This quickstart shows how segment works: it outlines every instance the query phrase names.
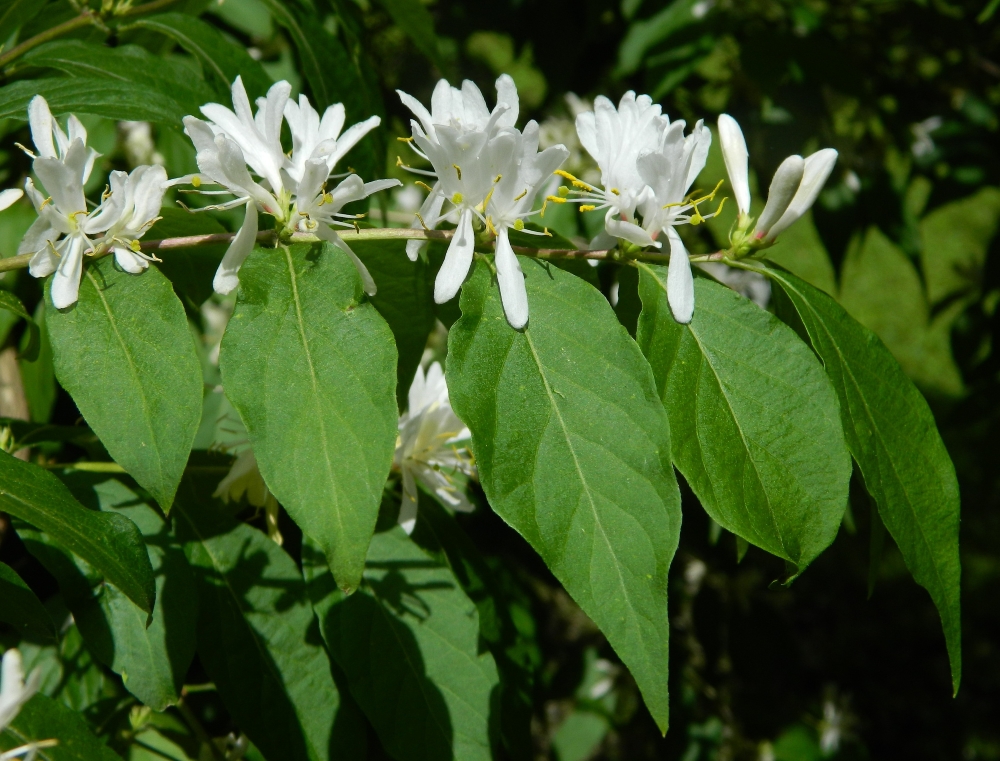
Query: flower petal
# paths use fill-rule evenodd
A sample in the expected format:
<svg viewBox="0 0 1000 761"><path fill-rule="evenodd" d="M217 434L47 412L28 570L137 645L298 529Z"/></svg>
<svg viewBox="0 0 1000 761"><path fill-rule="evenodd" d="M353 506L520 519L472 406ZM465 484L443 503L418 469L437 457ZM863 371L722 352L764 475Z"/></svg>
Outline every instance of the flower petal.
<svg viewBox="0 0 1000 761"><path fill-rule="evenodd" d="M749 213L750 203L750 193L748 171L748 151L742 131L735 119L727 114L723 114L719 116L718 125L720 139L724 160L739 210L743 214Z"/></svg>
<svg viewBox="0 0 1000 761"><path fill-rule="evenodd" d="M529 311L524 277L519 263L509 241L507 228L501 228L498 233L496 244L495 262L502 303L508 323L516 330L522 329L528 322Z"/></svg>
<svg viewBox="0 0 1000 761"><path fill-rule="evenodd" d="M78 299L80 283L82 272L84 242L81 236L75 235L68 240L58 267L53 276L51 287L51 296L53 305L58 309L64 309L74 304Z"/></svg>
<svg viewBox="0 0 1000 761"><path fill-rule="evenodd" d="M407 534L412 534L416 522L418 507L418 490L411 467L405 464L402 468L402 497L398 519L398 523Z"/></svg>
<svg viewBox="0 0 1000 761"><path fill-rule="evenodd" d="M441 304L447 302L456 295L467 277L472 262L475 240L472 225L472 210L465 209L462 214L436 279L434 297L436 303Z"/></svg>
<svg viewBox="0 0 1000 761"><path fill-rule="evenodd" d="M689 256L677 232L671 227L666 230L670 244L671 254L668 268L667 285L667 294L668 302L675 320L679 323L686 324L691 322L694 309L694 291L692 271Z"/></svg>
<svg viewBox="0 0 1000 761"><path fill-rule="evenodd" d="M115 260L122 269L132 274L141 274L149 265L147 260L139 256L132 251L121 246L114 246L114 252Z"/></svg>
<svg viewBox="0 0 1000 761"><path fill-rule="evenodd" d="M38 156L53 158L57 156L53 140L53 118L46 100L40 95L35 95L28 105L28 116L32 140L38 152Z"/></svg>
<svg viewBox="0 0 1000 761"><path fill-rule="evenodd" d="M251 199L246 205L246 215L242 226L228 248L213 279L213 287L216 292L222 294L227 294L233 291L239 284L238 272L242 264L255 246L258 229L258 214L254 203Z"/></svg>
<svg viewBox="0 0 1000 761"><path fill-rule="evenodd" d="M25 193L19 188L13 188L0 191L0 211L5 210L19 200Z"/></svg>
<svg viewBox="0 0 1000 761"><path fill-rule="evenodd" d="M768 240L774 240L778 235L806 212L813 204L835 165L838 155L837 151L831 148L820 150L806 158L801 183L788 208L779 220L769 229Z"/></svg>
<svg viewBox="0 0 1000 761"><path fill-rule="evenodd" d="M786 158L779 166L775 173L769 188L766 205L756 224L756 237L761 238L765 237L771 228L782 216L786 212L801 184L805 162L801 156L794 155Z"/></svg>

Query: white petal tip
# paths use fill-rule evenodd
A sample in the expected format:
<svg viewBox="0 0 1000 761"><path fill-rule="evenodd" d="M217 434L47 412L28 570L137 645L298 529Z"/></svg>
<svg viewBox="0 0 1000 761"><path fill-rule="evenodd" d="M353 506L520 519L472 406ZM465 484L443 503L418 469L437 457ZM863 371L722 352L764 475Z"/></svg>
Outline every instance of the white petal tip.
<svg viewBox="0 0 1000 761"><path fill-rule="evenodd" d="M237 276L233 275L222 275L216 277L213 282L213 288L215 292L221 295L227 295L237 288L239 284L239 280Z"/></svg>

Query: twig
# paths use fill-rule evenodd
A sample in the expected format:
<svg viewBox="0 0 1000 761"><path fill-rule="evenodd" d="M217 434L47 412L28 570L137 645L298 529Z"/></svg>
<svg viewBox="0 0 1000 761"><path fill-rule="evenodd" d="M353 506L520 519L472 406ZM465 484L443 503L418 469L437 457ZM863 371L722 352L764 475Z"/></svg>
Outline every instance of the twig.
<svg viewBox="0 0 1000 761"><path fill-rule="evenodd" d="M77 16L27 39L0 56L0 67L5 66L9 63L35 47L81 27L94 23L98 20L98 15L87 8L81 15Z"/></svg>

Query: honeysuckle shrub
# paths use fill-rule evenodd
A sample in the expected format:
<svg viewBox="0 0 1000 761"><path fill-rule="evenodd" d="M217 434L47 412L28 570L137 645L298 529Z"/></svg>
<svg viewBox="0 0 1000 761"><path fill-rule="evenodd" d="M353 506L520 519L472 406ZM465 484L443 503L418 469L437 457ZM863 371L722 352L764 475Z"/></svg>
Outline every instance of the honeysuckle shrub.
<svg viewBox="0 0 1000 761"><path fill-rule="evenodd" d="M538 122L522 118L516 79L502 72L486 95L472 82L437 81L428 103L398 91L413 118L401 136L396 168L381 169L386 145L379 90L310 3L265 3L294 48L294 76L276 77L240 44L184 4L111 2L46 19L35 5L14 1L0 19L10 43L1 53L0 115L22 154L23 178L8 171L0 202L24 217L16 254L1 261L6 330L23 321L22 367L43 368L48 401L32 386L26 415L4 417L0 453L0 507L26 551L56 582L46 593L0 563L0 619L8 628L0 694L0 758L262 758L272 760L365 758L370 734L396 760L526 758L532 753L530 623L503 570L465 534L458 514L490 510L525 540L621 661L599 666L619 680L631 678L660 733L670 731L668 576L682 530L680 474L715 528L780 559L773 583L790 586L833 541L849 513L852 477L939 613L955 693L961 681L959 495L955 471L926 401L883 342L810 278L767 258L772 247L813 205L837 164L837 150L825 147L780 162L761 207L752 204L746 137L733 116L672 120L649 94L580 103L568 145L544 139ZM110 167L87 125L119 121L129 171ZM727 197L737 213L716 251L689 253L691 230L720 222ZM573 206L599 220L591 235L569 239L548 223ZM228 716L225 734L208 732L189 705L210 691ZM49 424L57 386L80 412L76 426ZM419 2L386 3L424 34L429 18ZM418 193L408 213L387 207L403 190ZM707 166L714 140L723 160Z"/></svg>

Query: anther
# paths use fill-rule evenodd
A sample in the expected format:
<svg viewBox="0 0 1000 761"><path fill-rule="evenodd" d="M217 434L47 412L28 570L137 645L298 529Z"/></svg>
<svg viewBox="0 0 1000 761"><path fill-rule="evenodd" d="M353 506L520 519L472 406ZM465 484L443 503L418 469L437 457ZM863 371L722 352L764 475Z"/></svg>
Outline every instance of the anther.
<svg viewBox="0 0 1000 761"><path fill-rule="evenodd" d="M415 185L424 189L428 192L433 192L432 187L425 183L421 181L415 181Z"/></svg>
<svg viewBox="0 0 1000 761"><path fill-rule="evenodd" d="M423 218L419 212L415 213L416 218L420 223L424 230L430 231L430 229L425 223Z"/></svg>
<svg viewBox="0 0 1000 761"><path fill-rule="evenodd" d="M461 181L462 177L462 173L461 168L456 164L452 164L453 167L456 171L458 180Z"/></svg>
<svg viewBox="0 0 1000 761"><path fill-rule="evenodd" d="M579 212L587 212L592 211L596 209L595 205L584 204L579 206Z"/></svg>
<svg viewBox="0 0 1000 761"><path fill-rule="evenodd" d="M523 192L513 199L515 203L516 202L520 200L526 196L528 192L526 188Z"/></svg>

